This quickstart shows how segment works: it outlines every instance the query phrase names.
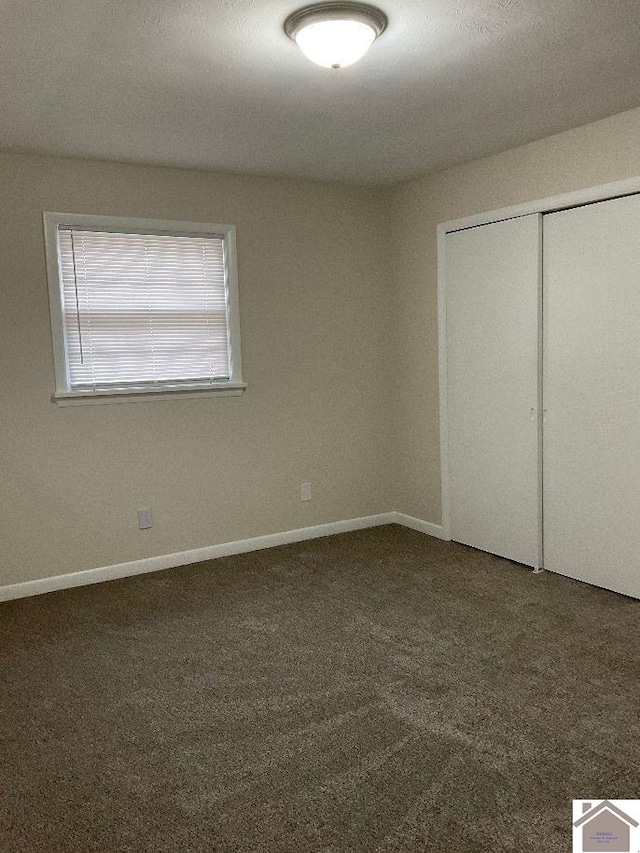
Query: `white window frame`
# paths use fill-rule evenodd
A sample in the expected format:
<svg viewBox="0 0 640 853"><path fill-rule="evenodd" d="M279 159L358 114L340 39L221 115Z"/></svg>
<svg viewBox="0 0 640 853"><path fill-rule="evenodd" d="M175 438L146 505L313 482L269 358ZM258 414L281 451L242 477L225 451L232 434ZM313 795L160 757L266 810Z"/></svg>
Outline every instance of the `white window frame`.
<svg viewBox="0 0 640 853"><path fill-rule="evenodd" d="M242 377L242 367L235 231L235 226L217 224L120 217L44 212L43 216L55 376L55 391L53 398L58 405L73 405L214 396L240 396L246 387ZM160 385L156 388L92 390L72 390L69 379L63 310L61 268L58 244L58 230L68 226L123 233L168 234L172 235L221 237L224 242L225 274L227 287L230 354L230 379L216 380L205 387L201 385Z"/></svg>

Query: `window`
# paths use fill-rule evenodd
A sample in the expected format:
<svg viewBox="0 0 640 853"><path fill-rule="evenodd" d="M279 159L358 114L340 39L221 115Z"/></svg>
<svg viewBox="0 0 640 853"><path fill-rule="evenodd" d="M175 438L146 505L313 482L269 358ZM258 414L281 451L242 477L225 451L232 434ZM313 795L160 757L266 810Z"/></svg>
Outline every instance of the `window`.
<svg viewBox="0 0 640 853"><path fill-rule="evenodd" d="M46 213L44 217L56 380L55 399L60 403L139 399L156 395L182 395L209 391L239 395L246 386L242 383L234 226L226 226Z"/></svg>

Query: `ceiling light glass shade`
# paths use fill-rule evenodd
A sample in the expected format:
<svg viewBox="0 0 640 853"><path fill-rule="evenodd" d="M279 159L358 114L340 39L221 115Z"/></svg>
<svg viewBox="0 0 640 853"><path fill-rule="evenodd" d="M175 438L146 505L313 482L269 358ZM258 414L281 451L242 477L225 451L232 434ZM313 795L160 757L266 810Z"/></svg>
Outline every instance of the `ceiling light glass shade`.
<svg viewBox="0 0 640 853"><path fill-rule="evenodd" d="M378 35L380 35L387 25L387 18L381 10L367 4L346 2L327 2L312 5L299 10L288 17L285 23L285 31L298 45L304 54L313 62L324 67L337 69L351 65L364 55Z"/></svg>
<svg viewBox="0 0 640 853"><path fill-rule="evenodd" d="M375 31L368 25L359 21L342 20L312 22L297 33L295 40L298 45L307 58L318 65L329 68L339 68L351 65L364 56L376 37Z"/></svg>

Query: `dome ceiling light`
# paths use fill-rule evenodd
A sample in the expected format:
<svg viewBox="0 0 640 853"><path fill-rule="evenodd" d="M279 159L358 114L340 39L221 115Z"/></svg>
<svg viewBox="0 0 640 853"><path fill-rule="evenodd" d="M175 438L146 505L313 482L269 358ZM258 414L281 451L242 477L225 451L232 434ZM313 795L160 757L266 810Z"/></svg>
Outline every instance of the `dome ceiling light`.
<svg viewBox="0 0 640 853"><path fill-rule="evenodd" d="M320 66L337 69L351 65L363 57L373 42L386 28L388 21L387 17L380 9L364 3L339 1L313 4L300 9L289 15L284 24L285 32L300 48L309 59Z"/></svg>

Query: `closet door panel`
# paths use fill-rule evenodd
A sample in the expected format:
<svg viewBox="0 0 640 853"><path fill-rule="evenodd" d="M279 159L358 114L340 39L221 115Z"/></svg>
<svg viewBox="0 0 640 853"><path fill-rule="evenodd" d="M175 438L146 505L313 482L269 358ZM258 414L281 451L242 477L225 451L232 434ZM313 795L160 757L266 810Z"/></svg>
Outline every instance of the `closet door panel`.
<svg viewBox="0 0 640 853"><path fill-rule="evenodd" d="M544 407L547 411L544 426L544 527L545 567L552 571L640 598L640 196L631 196L544 216Z"/></svg>
<svg viewBox="0 0 640 853"><path fill-rule="evenodd" d="M447 396L449 496L451 539L529 565L539 565L539 513L538 390L539 357L540 219L537 214L452 233L446 236Z"/></svg>

